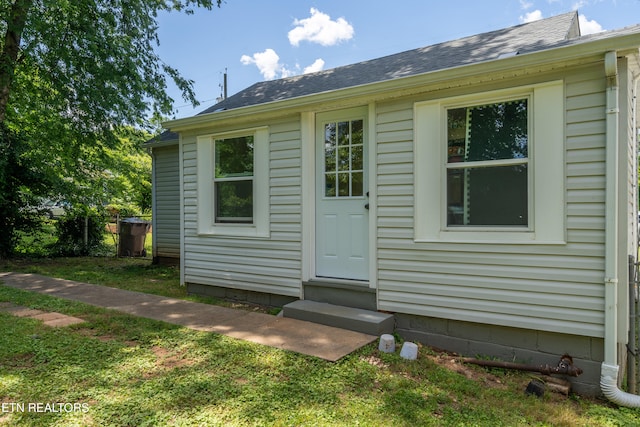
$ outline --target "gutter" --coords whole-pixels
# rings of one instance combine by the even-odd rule
[[[617,173],[618,165],[619,111],[619,87],[616,51],[607,51],[604,58],[605,72],[607,81],[606,98],[606,208],[605,225],[606,229],[605,252],[605,276],[604,285],[605,289],[604,360],[601,366],[601,377],[600,382],[601,390],[605,397],[612,402],[622,406],[636,408],[640,407],[640,396],[628,393],[619,389],[618,384],[619,367],[617,363],[617,329],[618,303],[617,299],[619,282],[617,268],[619,254],[618,249],[618,184]]]

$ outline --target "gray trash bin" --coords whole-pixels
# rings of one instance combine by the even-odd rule
[[[119,221],[119,236],[118,257],[146,257],[145,242],[146,235],[150,228],[150,223],[138,218],[127,218]]]

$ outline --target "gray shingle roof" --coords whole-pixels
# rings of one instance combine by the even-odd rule
[[[496,59],[503,55],[518,53],[523,54],[550,48],[579,36],[578,16],[577,12],[571,12],[542,20],[411,50],[384,57],[314,73],[275,80],[259,82],[199,113],[204,114],[254,105],[378,82],[436,71]]]
[[[145,142],[144,144],[155,145],[162,143],[166,143],[177,142],[179,139],[179,135],[178,133],[165,130],[165,131]]]
[[[542,20],[454,40],[319,72],[276,80],[259,82],[202,111],[199,115],[289,99],[406,77],[498,59],[504,56],[516,54],[520,55],[564,46],[631,34],[640,35],[640,24],[622,29],[581,36],[577,12],[570,12]],[[147,142],[148,144],[177,141],[179,136],[176,132],[167,131]]]

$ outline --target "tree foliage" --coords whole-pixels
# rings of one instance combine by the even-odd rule
[[[67,119],[69,126],[91,132],[102,131],[108,134],[114,124],[140,124],[151,113],[166,114],[171,113],[172,99],[166,94],[167,76],[174,80],[186,100],[196,103],[191,81],[181,77],[177,70],[162,61],[154,51],[159,42],[157,17],[160,12],[173,10],[191,12],[190,8],[198,6],[208,8],[221,2],[212,0],[17,0],[11,1],[1,0],[0,13],[5,24],[5,34],[0,65],[0,94],[24,93],[30,78],[15,82],[14,76],[36,74],[37,83],[48,92],[51,111]],[[10,96],[6,108],[18,113],[23,111]],[[4,115],[3,103],[0,98],[0,120]],[[19,44],[16,52],[15,41]]]
[[[151,138],[150,133],[134,128],[126,128],[119,132],[117,146],[105,150],[105,157],[103,163],[106,168],[97,178],[104,191],[98,195],[104,198],[98,203],[114,205],[121,210],[134,206],[142,213],[149,212],[151,208],[151,158],[141,144]]]
[[[222,0],[0,0],[0,113],[2,168],[0,175],[0,213],[10,216],[1,223],[9,240],[0,241],[0,258],[10,254],[12,237],[29,197],[62,197],[86,204],[94,203],[124,185],[116,166],[125,166],[130,159],[118,158],[116,153],[131,147],[132,141],[139,141],[140,134],[132,129],[152,129],[159,118],[171,114],[173,101],[166,93],[168,81],[172,80],[180,89],[185,100],[197,105],[191,81],[181,76],[176,69],[162,61],[155,51],[158,43],[158,14],[173,11],[191,13],[198,7],[209,9],[220,5]]]
[[[37,189],[43,182],[30,166],[24,162],[22,149],[23,145],[17,135],[6,128],[4,124],[0,123],[0,231],[0,259],[9,255],[16,242],[16,231],[28,230],[38,224],[38,216],[36,212],[28,208],[34,201],[33,193],[21,191],[24,182],[30,182]]]

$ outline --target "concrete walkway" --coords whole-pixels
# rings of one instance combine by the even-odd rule
[[[375,336],[298,320],[257,313],[148,294],[83,283],[31,274],[0,272],[0,283],[6,286],[44,294],[60,298],[77,301],[134,315],[179,325],[201,331],[213,332],[231,337],[316,357],[331,361],[335,361],[363,346],[376,340]]]

